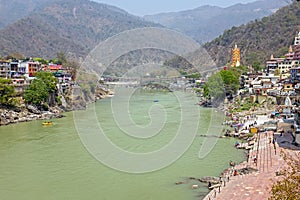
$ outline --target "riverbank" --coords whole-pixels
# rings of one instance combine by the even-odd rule
[[[231,168],[224,171],[222,181],[219,187],[212,190],[204,199],[205,200],[219,199],[220,200],[228,199],[235,200],[268,199],[271,194],[271,187],[274,181],[278,180],[281,176],[277,176],[278,172],[285,167],[285,163],[280,154],[281,151],[287,152],[293,151],[283,148],[283,144],[292,144],[293,139],[289,133],[282,134],[276,133],[273,131],[266,131],[257,133],[253,147],[249,151],[247,161],[241,163]],[[257,125],[263,124],[271,119],[264,115],[256,118]],[[253,173],[240,173],[240,171],[246,169],[252,169]],[[300,150],[295,146],[289,146],[293,149]],[[250,124],[254,122],[249,121],[245,124]],[[273,137],[277,142],[273,143]]]
[[[253,150],[250,151],[249,160],[235,167],[238,168],[245,167],[251,167],[257,170],[256,172],[244,175],[245,174],[240,174],[235,176],[231,176],[228,182],[224,183],[221,187],[216,190],[212,190],[206,197],[205,200],[211,199],[222,200],[227,199],[236,200],[267,199],[270,197],[271,193],[270,189],[274,181],[278,180],[281,176],[277,176],[277,172],[284,168],[285,164],[284,160],[280,155],[280,151],[291,151],[289,150],[283,149],[276,143],[274,148],[273,144],[269,142],[269,138],[273,136],[273,132],[269,131],[260,135],[260,145],[256,144]],[[255,163],[253,159],[257,155],[257,160]]]
[[[50,106],[49,111],[41,111],[37,109],[33,106],[26,106],[28,107],[23,106],[22,108],[14,108],[10,109],[6,108],[0,108],[0,126],[2,126],[16,123],[27,122],[37,120],[49,120],[53,118],[60,118],[64,116],[62,114],[64,111],[58,107],[51,107]]]
[[[63,113],[71,111],[78,110],[86,109],[86,105],[90,103],[94,103],[98,100],[111,97],[114,95],[114,92],[104,87],[100,87],[96,89],[94,96],[87,99],[83,98],[83,94],[80,87],[74,87],[70,90],[70,94],[68,97],[64,98],[63,104],[61,107],[57,106],[49,107],[47,111],[42,111],[31,105],[26,105],[24,104],[20,106],[7,108],[3,107],[0,108],[0,126],[2,126],[17,123],[27,122],[37,120],[49,120],[53,118],[59,118],[63,117]],[[68,103],[65,99],[68,98]]]

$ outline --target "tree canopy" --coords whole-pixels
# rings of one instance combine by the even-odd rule
[[[6,79],[0,78],[0,104],[7,106],[9,105],[13,105],[15,94],[15,90],[13,85],[11,85],[12,81],[10,79]]]
[[[42,58],[33,58],[34,61],[37,61],[43,64],[47,65],[47,64],[50,62]]]
[[[204,86],[204,96],[219,99],[222,97],[226,97],[223,95],[229,95],[227,96],[233,95],[236,93],[240,86],[239,78],[241,74],[245,72],[245,68],[243,67],[239,67],[241,68],[231,68],[227,70],[222,70],[214,74],[209,78]]]
[[[56,86],[57,80],[53,75],[52,73],[48,72],[38,72],[35,79],[33,80],[28,89],[26,89],[25,93],[24,98],[27,103],[31,103],[38,106],[47,101],[47,99],[52,92],[53,94],[56,90]]]
[[[217,74],[213,74],[208,80],[204,86],[204,96],[209,97],[217,97],[221,95],[223,95],[224,91],[224,86],[223,81],[219,73],[215,73]]]
[[[38,79],[34,79],[27,90],[25,92],[24,98],[26,102],[31,103],[35,105],[41,105],[41,103],[46,101],[49,94],[45,83],[42,80]]]
[[[227,94],[232,94],[236,93],[239,88],[240,84],[239,83],[239,76],[235,75],[232,70],[222,70],[219,72],[223,81],[225,89]]]
[[[58,81],[51,72],[38,72],[36,75],[36,79],[39,79],[43,81],[44,82],[49,93],[52,93],[56,91],[56,85]]]

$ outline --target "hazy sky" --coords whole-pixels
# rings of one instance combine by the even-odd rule
[[[243,3],[252,2],[256,0],[93,0],[102,3],[104,3],[116,6],[125,10],[132,14],[138,15],[141,16],[149,14],[154,14],[162,12],[178,11],[190,9],[198,7],[204,5],[215,5],[223,7],[225,7],[238,3]]]

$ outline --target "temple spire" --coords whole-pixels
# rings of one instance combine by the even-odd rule
[[[293,50],[292,45],[290,45],[289,50],[288,52],[291,53],[293,53]]]
[[[233,67],[237,67],[241,65],[240,56],[240,50],[237,45],[236,43],[234,47],[232,50],[232,57],[231,66]]]

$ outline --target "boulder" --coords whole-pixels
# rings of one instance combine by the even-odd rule
[[[210,182],[211,184],[215,184],[219,183],[220,179],[219,177],[215,177],[207,176],[208,177],[204,177],[197,179],[201,182],[208,183]]]
[[[1,126],[3,125],[7,125],[11,122],[9,120],[5,118],[1,118],[0,120],[0,124]]]
[[[35,106],[29,105],[28,104],[27,108],[29,112],[36,114],[41,114],[41,110],[40,112]]]

